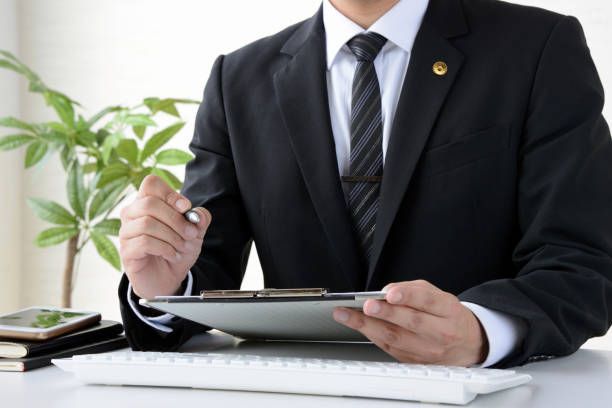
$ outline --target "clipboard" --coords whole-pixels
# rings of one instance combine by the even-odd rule
[[[364,302],[368,299],[385,299],[386,291],[330,293],[325,289],[315,288],[303,289],[270,289],[243,291],[239,290],[204,291],[198,296],[159,296],[152,299],[140,299],[140,304],[211,327],[243,339],[256,340],[365,342],[369,340],[359,332],[338,323],[333,319],[333,309],[339,306],[358,309],[362,309]]]

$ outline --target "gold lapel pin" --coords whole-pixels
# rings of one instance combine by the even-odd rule
[[[441,76],[445,75],[447,72],[448,68],[445,62],[441,61],[440,61],[433,63],[433,71],[436,75]]]

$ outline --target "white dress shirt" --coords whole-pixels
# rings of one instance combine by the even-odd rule
[[[127,292],[127,297],[128,303],[132,309],[135,314],[144,322],[154,328],[161,331],[166,332],[172,332],[172,328],[168,326],[174,315],[167,313],[159,316],[153,317],[144,316],[138,309],[134,301],[131,296],[132,288],[129,282]],[[191,272],[192,271],[188,271],[186,288],[183,296],[191,295],[193,283],[193,278]]]
[[[378,77],[381,95],[381,108],[383,128],[383,166],[389,139],[390,131],[405,75],[409,63],[412,46],[426,10],[429,0],[401,0],[391,9],[366,30],[342,14],[327,0],[323,0],[323,21],[326,33],[327,83],[331,123],[340,175],[348,175],[350,160],[350,115],[352,82],[357,60],[346,44],[353,36],[368,31],[373,31],[388,39],[373,62]],[[487,367],[501,360],[515,348],[523,337],[525,329],[520,319],[470,302],[461,302],[478,318],[486,333],[489,343],[489,352],[484,362],[476,367]],[[151,318],[143,316],[136,308],[130,296],[131,286],[128,286],[128,300],[135,313],[146,323],[159,330],[167,332],[173,330],[166,325],[173,316],[169,314]],[[191,294],[192,275],[189,271],[186,295]],[[348,192],[347,188],[343,186],[346,200]]]

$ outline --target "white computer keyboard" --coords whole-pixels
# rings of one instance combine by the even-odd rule
[[[531,376],[510,370],[486,369],[376,362],[304,358],[274,357],[233,354],[198,354],[120,351],[100,354],[79,355],[72,358],[51,360],[55,365],[66,371],[73,372],[80,381],[93,384],[161,386],[272,392],[365,397],[459,404],[466,404],[475,398],[477,394],[489,393],[523,384],[531,380]]]

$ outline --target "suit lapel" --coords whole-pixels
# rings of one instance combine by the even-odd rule
[[[383,173],[380,203],[366,288],[369,286],[378,263],[381,253],[397,212],[442,105],[463,63],[464,55],[450,43],[446,38],[468,32],[458,0],[441,1],[431,0],[428,9],[414,43],[408,68],[404,81],[391,131]],[[448,67],[447,73],[442,76],[436,75],[432,69],[436,61],[444,61]]]
[[[277,100],[294,152],[307,188],[330,245],[337,256],[349,285],[354,290],[363,290],[365,270],[358,262],[358,253],[352,230],[352,225],[345,202],[338,172],[338,167],[329,114],[326,77],[325,37],[322,20],[322,12],[320,8],[318,13],[298,29],[287,42],[281,51],[292,57],[285,67],[274,74],[274,83]]]

